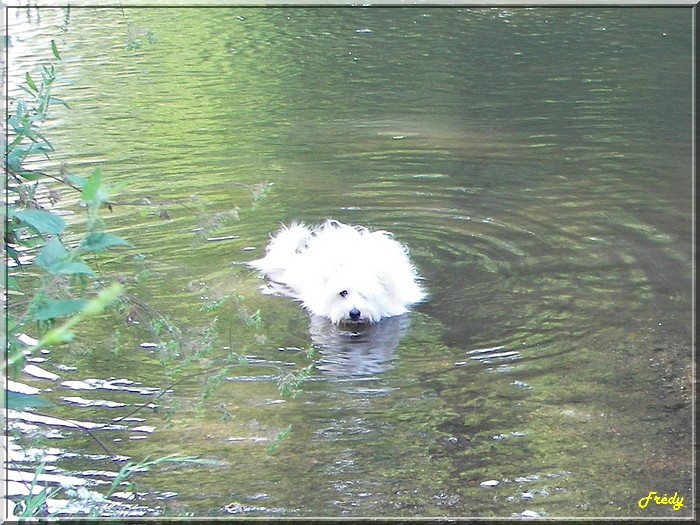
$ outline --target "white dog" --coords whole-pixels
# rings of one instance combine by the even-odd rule
[[[296,299],[312,314],[328,318],[334,323],[375,323],[384,318],[396,316],[407,312],[409,306],[422,300],[426,295],[418,283],[419,277],[408,257],[408,250],[387,231],[371,231],[361,226],[350,226],[331,219],[318,227],[310,228],[300,223],[293,223],[288,227],[284,226],[273,235],[264,257],[250,262],[250,266],[266,274],[270,280],[284,287],[283,292]]]

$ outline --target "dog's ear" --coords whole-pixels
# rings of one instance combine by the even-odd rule
[[[395,281],[392,274],[390,269],[386,268],[379,272],[377,276],[379,284],[381,288],[387,295],[392,297],[396,295]]]

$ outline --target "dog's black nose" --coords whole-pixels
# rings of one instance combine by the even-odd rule
[[[355,309],[350,310],[349,314],[350,318],[354,320],[358,320],[360,318],[361,314],[361,312],[357,309],[353,308]]]

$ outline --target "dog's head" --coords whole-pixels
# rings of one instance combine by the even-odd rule
[[[407,306],[397,289],[398,284],[390,275],[384,275],[365,269],[344,267],[330,273],[320,280],[320,287],[313,293],[305,297],[304,305],[314,314],[329,318],[332,322],[338,324],[343,323],[352,324],[375,323],[386,317],[392,317],[407,312]]]
[[[359,288],[346,282],[343,284],[339,283],[328,289],[328,316],[333,323],[359,324],[368,323],[376,323],[383,317],[388,317],[387,312],[383,310],[382,303],[387,302],[385,297],[375,292],[374,288],[377,283],[367,286],[368,283],[364,283],[365,287]]]
[[[358,324],[379,322],[383,318],[392,317],[406,313],[409,305],[414,304],[423,298],[424,294],[417,282],[417,275],[408,258],[406,249],[389,234],[381,231],[375,232],[338,224],[328,225],[316,231],[309,239],[303,251],[299,253],[294,265],[294,272],[289,272],[291,284],[310,313],[328,318],[334,323]]]

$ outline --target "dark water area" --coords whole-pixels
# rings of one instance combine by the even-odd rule
[[[144,328],[108,314],[84,334],[91,348],[56,348],[35,363],[57,378],[20,377],[57,403],[53,417],[101,423],[127,414],[140,404],[155,403],[115,428],[95,430],[113,452],[136,460],[173,454],[209,459],[213,464],[156,465],[138,478],[139,487],[99,503],[100,512],[108,516],[411,517],[691,517],[694,503],[692,436],[693,275],[692,8],[597,8],[419,7],[402,8],[237,8],[13,9],[9,11],[9,91],[16,97],[25,72],[48,55],[54,38],[63,57],[58,94],[71,108],[55,107],[44,128],[56,151],[42,166],[87,176],[96,165],[117,190],[106,227],[134,244],[105,263],[112,272],[136,272],[145,263],[151,276],[126,291],[194,333],[217,318],[208,340],[217,351],[208,363],[190,362],[186,370],[199,376],[155,397],[169,382],[163,351]],[[262,255],[270,232],[295,219],[312,224],[330,218],[390,231],[408,247],[430,296],[407,316],[386,321],[354,339],[308,317],[294,301],[260,293],[261,278],[243,264]],[[29,420],[9,418],[23,436],[12,443],[15,470],[32,473],[38,457],[49,457],[54,475],[81,479],[86,489],[99,492],[119,469],[84,431],[47,425],[55,434],[44,452],[26,448]],[[232,352],[246,354],[258,367],[241,367],[202,402],[203,377]],[[310,347],[316,367],[297,398],[279,396],[276,370],[307,366]],[[638,503],[651,492],[685,497],[683,506]],[[261,314],[262,330],[241,328],[240,309]],[[194,336],[178,350],[182,362],[204,343]],[[269,193],[252,208],[249,189],[268,182]],[[289,424],[293,428],[272,454],[266,447]],[[201,307],[220,298],[224,306],[213,313]],[[70,211],[75,203],[68,194],[58,207]],[[81,516],[91,504],[64,511]]]

